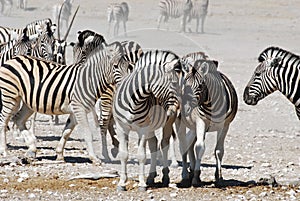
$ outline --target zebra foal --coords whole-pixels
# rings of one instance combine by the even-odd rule
[[[193,7],[193,4],[191,0],[160,0],[159,5],[160,15],[158,19],[158,27],[157,27],[159,30],[161,23],[163,19],[165,23],[170,19],[168,18],[182,18],[181,21],[181,26],[180,30],[181,32],[185,32],[186,28],[186,24],[187,20],[190,15],[191,11]]]
[[[123,2],[121,3],[113,3],[108,6],[107,11],[108,29],[108,36],[110,33],[110,28],[112,23],[114,23],[114,30],[113,32],[114,36],[117,36],[119,32],[119,27],[120,22],[122,22],[125,36],[127,36],[126,24],[128,20],[129,12],[129,7],[127,2]]]
[[[128,158],[128,139],[129,131],[136,131],[138,134],[138,143],[139,179],[139,189],[144,191],[147,186],[144,177],[144,167],[146,159],[146,154],[145,145],[148,140],[151,156],[151,162],[150,173],[147,180],[150,183],[154,182],[154,177],[156,176],[157,142],[154,132],[158,128],[163,127],[163,137],[161,142],[161,146],[163,151],[163,183],[166,187],[169,183],[167,155],[167,148],[169,140],[172,134],[172,125],[175,120],[180,103],[180,94],[184,73],[180,58],[172,52],[156,50],[146,52],[138,61],[133,72],[122,81],[118,87],[114,98],[113,111],[113,116],[116,123],[116,130],[120,144],[119,145],[119,157],[121,162],[120,179],[117,189],[122,191],[126,189],[127,173],[126,165]]]
[[[180,119],[182,123],[178,129],[178,136],[183,163],[182,176],[182,185],[190,185],[190,181],[187,163],[187,152],[190,157],[190,169],[192,177],[192,181],[191,185],[198,186],[201,184],[200,179],[200,172],[201,160],[205,150],[205,144],[206,132],[212,132],[217,131],[217,142],[215,147],[216,169],[215,174],[216,184],[220,184],[222,181],[221,165],[224,152],[224,141],[228,131],[230,124],[234,119],[237,112],[238,100],[236,92],[230,80],[222,73],[217,70],[217,62],[215,61],[199,59],[195,61],[188,56],[183,59],[189,63],[192,70],[190,70],[186,77],[186,85],[191,86],[191,90],[184,90]],[[186,126],[191,130],[186,135]],[[185,107],[186,105],[191,106],[193,107]],[[193,101],[188,104],[192,99]]]
[[[281,48],[277,47],[269,47],[261,52],[258,58],[259,63],[254,72],[252,76],[244,90],[243,98],[245,103],[249,105],[256,105],[259,101],[263,99],[270,94],[277,90],[281,92],[289,101],[295,105],[296,114],[300,121],[300,73],[299,69],[300,65],[300,56]]]
[[[2,92],[2,108],[0,116],[1,145],[0,152],[5,155],[6,153],[6,127],[11,115],[16,111],[21,99],[23,102],[23,106],[19,112],[15,115],[17,125],[22,133],[24,134],[26,143],[29,147],[27,155],[31,156],[35,156],[36,152],[36,138],[26,128],[24,123],[33,112],[37,112],[45,114],[70,114],[62,134],[62,137],[58,144],[56,149],[57,155],[57,160],[63,160],[63,150],[66,142],[75,126],[78,125],[84,135],[90,159],[94,162],[98,163],[100,162],[93,149],[92,142],[92,136],[87,117],[87,113],[93,111],[95,103],[101,96],[104,90],[112,83],[117,83],[120,81],[115,79],[115,73],[119,71],[127,71],[123,69],[128,67],[127,63],[123,61],[123,54],[121,44],[117,42],[102,48],[95,49],[86,59],[84,63],[78,63],[68,66],[59,64],[55,62],[48,61],[27,56],[18,56],[4,63],[0,69],[0,88]]]

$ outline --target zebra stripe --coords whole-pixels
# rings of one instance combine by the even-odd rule
[[[108,29],[108,34],[110,34],[110,29],[111,23],[114,23],[114,36],[117,36],[119,31],[119,25],[121,21],[123,24],[124,32],[125,36],[127,36],[126,25],[127,20],[128,22],[129,11],[129,7],[127,3],[125,2],[121,2],[123,3],[113,3],[108,6],[107,10],[108,24],[109,24]]]
[[[159,30],[162,21],[164,18],[164,22],[167,22],[169,18],[177,18],[182,17],[181,24],[181,31],[185,32],[187,17],[189,16],[193,6],[193,4],[191,0],[161,0],[159,3],[160,17],[159,15],[158,22],[158,28]]]
[[[299,69],[300,63],[300,56],[278,47],[269,47],[264,50],[258,57],[259,64],[256,68],[250,80],[245,88],[244,93],[244,99],[245,103],[251,105],[255,105],[261,100],[265,97],[277,90],[278,90],[284,95],[295,105],[296,113],[300,120],[300,73]]]
[[[190,23],[192,19],[196,19],[196,31],[198,34],[199,30],[199,25],[201,19],[201,33],[204,33],[204,25],[205,19],[207,15],[208,6],[209,2],[209,0],[193,0],[193,8],[192,8],[189,16],[187,22]],[[191,33],[191,30],[190,31]]]
[[[216,182],[222,181],[221,164],[224,152],[224,140],[231,122],[232,122],[237,112],[238,100],[236,92],[230,80],[222,73],[217,70],[217,62],[209,60],[198,60],[193,65],[192,69],[186,77],[186,85],[191,87],[191,93],[187,94],[188,90],[184,90],[183,108],[185,108],[190,95],[195,97],[196,101],[195,108],[191,111],[181,110],[181,119],[185,126],[189,128],[192,135],[197,140],[191,139],[187,144],[185,129],[181,130],[178,138],[180,143],[183,162],[183,174],[182,172],[183,181],[189,181],[189,174],[187,168],[186,156],[188,147],[185,145],[191,145],[190,148],[191,171],[193,171],[193,175],[192,185],[196,186],[200,185],[200,171],[201,159],[205,149],[204,143],[206,132],[217,131],[217,143],[215,149],[215,156],[217,165],[215,174]],[[193,153],[194,147],[196,151],[197,159]]]
[[[17,56],[3,64],[0,70],[0,86],[2,93],[3,104],[0,117],[1,139],[5,139],[5,131],[9,118],[16,109],[22,99],[24,107],[16,114],[16,122],[21,131],[26,135],[30,135],[22,123],[34,112],[38,112],[46,114],[70,114],[61,139],[57,147],[57,151],[58,159],[63,159],[63,149],[66,141],[77,123],[84,133],[90,158],[95,162],[100,162],[93,151],[91,130],[88,125],[88,121],[86,116],[88,112],[92,111],[97,100],[110,85],[115,82],[113,72],[128,66],[123,63],[119,62],[123,55],[121,44],[116,42],[103,49],[97,49],[89,56],[84,64],[76,64],[68,66],[63,65],[53,62],[28,56]],[[27,136],[32,141],[26,141],[29,147],[28,154],[35,155],[36,149],[34,137]],[[6,153],[6,143],[1,141],[0,151]]]
[[[133,72],[121,82],[117,89],[114,99],[113,112],[114,119],[116,123],[116,129],[120,143],[119,145],[121,165],[121,172],[118,188],[124,191],[127,178],[126,164],[128,157],[128,135],[130,130],[137,131],[139,138],[139,147],[138,149],[140,169],[139,176],[139,186],[141,190],[145,190],[146,184],[144,178],[144,164],[146,157],[145,144],[148,140],[152,159],[148,180],[153,181],[156,174],[156,162],[157,140],[153,131],[163,126],[164,131],[162,143],[164,164],[163,173],[164,174],[163,181],[164,185],[168,185],[169,181],[167,155],[167,148],[169,139],[172,133],[172,126],[179,107],[179,95],[183,71],[180,58],[172,52],[155,50],[144,53],[137,63]]]

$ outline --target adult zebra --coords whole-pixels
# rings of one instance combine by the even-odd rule
[[[107,92],[101,97],[100,106],[101,111],[100,116],[100,127],[102,143],[102,154],[104,157],[106,162],[110,162],[111,160],[108,153],[107,146],[107,140],[106,138],[107,130],[109,131],[112,141],[113,146],[114,146],[111,150],[111,152],[114,157],[117,155],[118,151],[119,142],[115,137],[116,135],[115,130],[113,126],[114,125],[114,121],[112,116],[111,113],[113,97],[114,96],[116,87],[112,86]],[[139,58],[143,55],[143,51],[141,47],[137,42],[133,41],[122,41],[121,44],[123,48],[124,54],[124,58],[129,64],[129,68],[130,72],[134,69],[135,65]],[[124,74],[122,74],[120,78],[118,79],[123,79]]]
[[[4,63],[0,69],[0,88],[2,92],[2,96],[3,104],[0,116],[1,145],[0,152],[5,155],[6,153],[6,127],[11,115],[16,111],[21,99],[23,102],[23,107],[16,115],[16,122],[22,134],[24,134],[26,143],[29,147],[27,155],[31,156],[35,156],[36,152],[36,138],[26,128],[24,123],[33,112],[39,112],[45,114],[70,114],[60,140],[56,149],[58,160],[63,160],[63,151],[66,141],[77,123],[81,130],[87,145],[89,156],[92,161],[98,163],[100,162],[94,151],[92,144],[92,136],[87,117],[87,113],[94,110],[94,106],[98,98],[100,98],[106,87],[112,83],[117,83],[120,81],[115,79],[115,73],[121,72],[127,72],[128,63],[124,61],[122,48],[120,43],[116,42],[109,45],[104,48],[100,47],[96,49],[89,55],[84,63],[78,63],[68,66],[49,61],[28,56],[18,56]]]
[[[296,113],[300,121],[300,73],[299,69],[300,63],[300,56],[281,48],[277,47],[269,47],[262,51],[258,58],[259,63],[254,72],[246,87],[245,88],[243,97],[246,104],[251,105],[255,105],[261,100],[273,92],[278,90],[287,97],[287,99],[295,105]]]
[[[128,20],[129,12],[129,7],[127,2],[123,2],[121,3],[112,3],[108,6],[107,10],[108,24],[108,34],[109,36],[110,32],[111,23],[114,23],[114,36],[117,36],[119,32],[119,26],[120,22],[122,22],[125,36],[127,36],[126,24]]]
[[[182,185],[190,185],[190,181],[187,163],[187,151],[190,156],[190,168],[192,176],[192,186],[200,186],[200,173],[201,159],[205,150],[205,142],[206,132],[210,132],[217,131],[217,141],[215,149],[216,167],[215,176],[216,184],[220,184],[222,180],[221,165],[224,152],[224,141],[228,131],[230,124],[233,120],[237,112],[238,100],[236,92],[230,80],[222,73],[217,70],[217,62],[209,60],[191,60],[190,56],[183,59],[192,66],[192,70],[189,70],[190,73],[186,76],[186,82],[188,86],[191,86],[191,90],[184,90],[181,113],[181,121],[183,124],[178,129],[178,137],[180,145],[180,151],[182,155],[183,164],[182,175]],[[190,129],[189,135],[186,135],[186,126]],[[196,158],[194,154],[194,148],[196,153]],[[177,121],[177,126],[179,125]]]
[[[187,20],[190,15],[191,11],[193,7],[193,4],[191,0],[161,0],[159,3],[160,17],[159,15],[158,22],[158,30],[160,27],[161,23],[164,17],[164,22],[167,22],[169,18],[177,18],[181,17],[181,26],[180,31],[181,31],[185,32],[186,28],[186,24]]]
[[[53,33],[56,29],[56,25],[52,23],[51,19],[47,18],[44,19],[36,20],[32,22],[27,24],[24,28],[13,28],[0,26],[0,45],[3,44],[5,44],[12,40],[16,40],[20,38],[24,32],[24,29],[27,29],[27,31],[26,35],[29,37],[36,35],[41,33],[47,29],[47,24],[49,24],[53,27],[52,28]]]
[[[199,24],[201,19],[201,33],[204,33],[204,23],[207,15],[208,5],[209,4],[209,0],[193,0],[193,7],[188,17],[187,22],[188,23],[190,23],[192,19],[196,19],[196,33],[200,32],[199,31]],[[189,27],[189,31],[192,32],[190,28]]]
[[[145,149],[146,141],[148,141],[151,154],[151,165],[148,180],[153,182],[156,175],[156,164],[157,140],[154,134],[155,130],[161,127],[164,127],[163,137],[161,142],[161,146],[163,151],[163,183],[166,187],[169,182],[169,172],[167,158],[167,150],[169,139],[172,134],[172,125],[175,120],[180,103],[180,94],[184,73],[180,58],[172,52],[155,50],[146,52],[138,61],[133,72],[121,82],[117,89],[114,99],[113,110],[113,116],[116,123],[116,129],[119,141],[119,157],[121,162],[120,179],[118,186],[118,190],[126,190],[127,170],[126,165],[128,158],[128,139],[129,131],[133,130],[137,132],[139,137],[138,144],[138,159],[140,167],[139,172],[139,190],[145,190],[147,186],[144,177],[144,166],[146,158],[146,151]]]

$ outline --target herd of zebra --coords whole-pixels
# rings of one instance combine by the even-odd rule
[[[57,160],[64,160],[64,147],[74,128],[78,126],[79,132],[85,140],[89,157],[96,164],[101,163],[93,147],[93,138],[87,115],[92,112],[96,125],[100,127],[102,146],[102,155],[107,163],[111,160],[108,153],[106,134],[109,130],[113,146],[112,153],[119,158],[121,163],[120,178],[117,189],[122,191],[126,189],[129,131],[135,131],[138,135],[138,150],[137,155],[139,163],[139,189],[144,191],[148,185],[153,185],[156,175],[157,152],[162,151],[163,169],[162,184],[167,187],[170,181],[169,174],[168,152],[169,142],[172,136],[178,139],[182,161],[182,186],[201,186],[200,173],[201,160],[204,153],[206,132],[217,131],[217,141],[214,152],[216,161],[215,181],[217,185],[222,184],[221,164],[224,153],[224,141],[231,123],[234,119],[238,110],[238,97],[235,89],[228,77],[218,70],[218,62],[209,58],[204,52],[195,52],[180,56],[171,51],[163,50],[152,50],[144,51],[141,45],[134,41],[115,41],[109,44],[101,34],[90,30],[78,31],[76,41],[71,43],[73,50],[73,64],[65,65],[65,45],[67,37],[79,7],[78,7],[63,39],[60,38],[60,25],[56,26],[49,18],[32,22],[22,29],[0,28],[0,56],[1,60],[0,75],[0,154],[4,156],[8,155],[6,135],[9,128],[9,121],[13,122],[28,146],[27,157],[36,158],[36,137],[32,129],[26,128],[26,122],[35,112],[50,115],[69,114],[60,140],[56,148]],[[300,120],[300,57],[286,50],[276,47],[269,47],[260,54],[258,60],[259,64],[244,91],[245,104],[254,105],[268,95],[277,90],[281,91],[295,106],[297,114]],[[145,181],[146,144],[148,143],[151,155],[151,162],[149,175]],[[159,144],[155,132],[161,128],[162,139]],[[95,106],[99,100],[101,110],[99,120]],[[58,38],[53,37],[58,27]],[[64,4],[60,8],[59,15],[61,16]],[[191,163],[186,163],[188,155]]]

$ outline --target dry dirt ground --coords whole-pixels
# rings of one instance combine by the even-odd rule
[[[110,1],[74,0],[75,5],[80,4],[80,10],[70,34],[69,41],[75,40],[77,30],[91,29],[103,34],[109,41],[130,39],[139,42],[144,50],[154,48],[171,50],[180,55],[195,51],[205,51],[210,57],[220,61],[219,69],[231,79],[237,91],[239,99],[239,109],[236,117],[230,128],[225,144],[225,155],[223,161],[223,175],[226,186],[217,189],[212,183],[213,179],[215,162],[213,154],[215,139],[215,133],[208,133],[201,178],[204,182],[204,186],[200,188],[179,188],[175,185],[180,181],[181,166],[170,169],[171,183],[169,188],[152,187],[145,192],[138,192],[136,178],[137,162],[135,158],[137,141],[134,133],[130,142],[130,161],[128,166],[130,179],[127,192],[120,193],[116,191],[117,178],[105,178],[97,180],[78,179],[70,180],[71,178],[82,174],[115,172],[119,170],[119,160],[114,158],[112,163],[104,163],[100,166],[93,165],[87,158],[87,154],[82,134],[75,130],[67,144],[65,152],[66,163],[56,163],[54,150],[59,139],[63,124],[56,126],[50,125],[48,116],[39,115],[37,119],[38,157],[34,164],[25,164],[15,157],[22,158],[26,150],[24,144],[13,139],[13,135],[8,132],[9,157],[1,159],[0,176],[0,200],[180,200],[184,199],[195,200],[300,200],[300,125],[295,113],[293,105],[279,93],[274,93],[254,107],[244,104],[242,100],[243,90],[257,64],[257,57],[262,50],[271,45],[282,47],[300,55],[299,43],[300,39],[300,2],[296,0],[263,0],[233,0],[229,1],[211,0],[204,34],[186,33],[179,33],[179,20],[170,20],[169,25],[163,25],[161,31],[156,30],[158,13],[157,5],[158,1],[127,0],[131,9],[128,25],[128,37],[113,38],[107,34],[106,7]],[[51,16],[51,6],[58,1],[28,0],[28,10],[24,11],[13,8],[10,17],[0,17],[0,25],[15,27],[21,27],[34,20]],[[99,135],[99,129],[94,126],[93,130],[95,139],[94,144],[98,155],[101,156],[101,143]],[[258,185],[259,178],[273,178],[281,185],[276,187],[271,185]],[[68,63],[72,62],[71,48],[68,52]],[[161,179],[161,166],[158,166],[159,175],[157,181]],[[181,161],[177,146],[177,160]],[[66,117],[62,116],[59,122],[64,122]],[[194,23],[190,26],[194,31]]]

